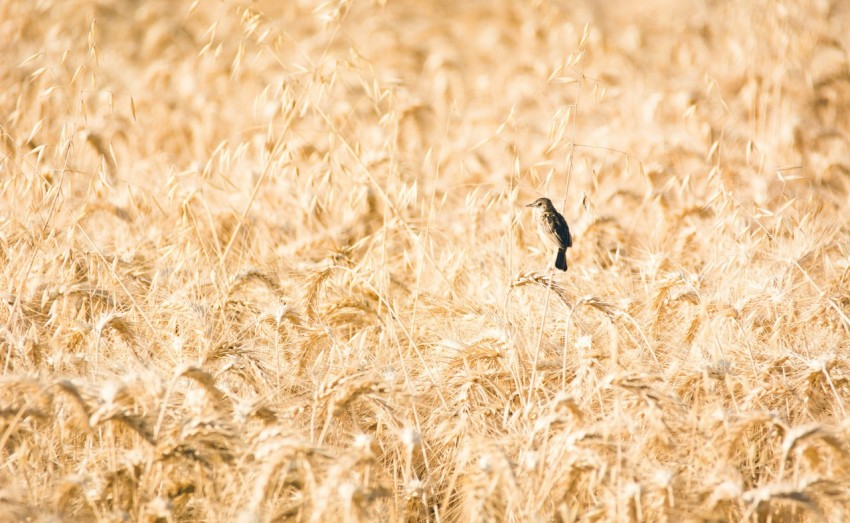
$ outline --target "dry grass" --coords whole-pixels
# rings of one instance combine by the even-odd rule
[[[678,3],[456,1],[100,1],[4,0],[0,2],[0,337],[0,520],[75,521],[837,521],[850,518],[850,241],[850,10],[844,1]],[[551,275],[523,205],[542,194],[563,204],[575,238],[568,273]]]

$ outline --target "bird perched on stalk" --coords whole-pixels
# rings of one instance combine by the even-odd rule
[[[569,228],[564,217],[560,214],[549,199],[544,197],[538,199],[534,202],[526,206],[533,208],[538,231],[539,235],[547,245],[557,249],[557,254],[555,262],[555,267],[560,270],[567,271],[568,266],[566,260],[566,249],[572,246],[572,240]]]

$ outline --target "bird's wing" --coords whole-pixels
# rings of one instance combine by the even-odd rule
[[[564,248],[572,246],[572,240],[568,225],[562,215],[558,214],[555,229],[558,239],[560,243]]]

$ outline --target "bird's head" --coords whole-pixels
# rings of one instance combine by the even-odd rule
[[[544,209],[553,208],[552,201],[547,198],[543,197],[538,199],[530,204],[526,205],[526,207],[530,207],[542,210]]]

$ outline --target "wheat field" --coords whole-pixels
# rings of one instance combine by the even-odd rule
[[[375,521],[839,521],[850,518],[850,50],[850,5],[840,0],[675,2],[331,0],[262,1],[1,0],[0,22],[0,521],[192,522]],[[539,241],[526,203],[547,195],[563,210],[574,236],[567,273],[551,270],[553,255]]]

